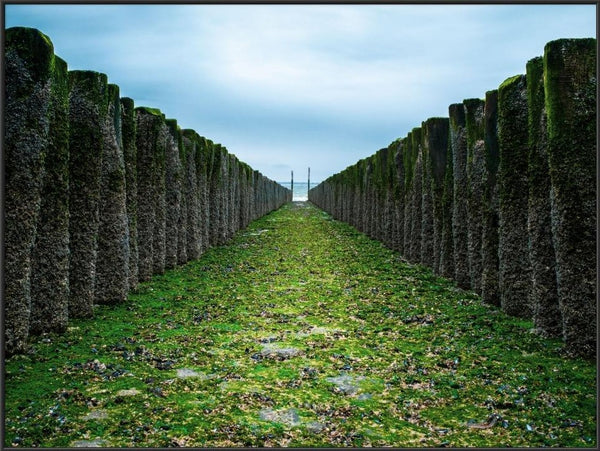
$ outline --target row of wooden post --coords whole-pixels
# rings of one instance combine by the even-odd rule
[[[480,294],[484,302],[500,306],[508,314],[533,319],[536,331],[544,335],[563,337],[569,354],[591,356],[596,353],[596,138],[596,39],[562,39],[547,43],[543,55],[527,62],[525,74],[509,78],[496,89],[486,93],[485,99],[469,99],[449,106],[449,118],[430,118],[402,138],[326,180],[309,192],[309,200],[372,237],[399,251],[409,262],[426,265],[439,275],[454,279],[458,286]]]
[[[4,156],[5,160],[4,297],[5,351],[10,354],[26,351],[29,334],[64,331],[70,317],[92,317],[95,305],[122,303],[139,282],[148,280],[154,275],[197,258],[210,247],[223,244],[251,221],[291,201],[291,192],[240,161],[224,147],[190,130],[181,130],[175,120],[167,119],[159,110],[135,106],[132,99],[119,97],[119,87],[108,83],[106,75],[90,71],[68,71],[66,63],[54,54],[51,40],[36,29],[18,27],[5,30],[5,117]]]

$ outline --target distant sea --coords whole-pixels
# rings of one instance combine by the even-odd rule
[[[293,190],[293,201],[308,201],[308,182],[300,182],[294,181]],[[285,187],[289,189],[291,184],[289,180],[288,182],[277,182]],[[311,179],[311,183],[310,185],[312,189],[321,182],[313,182]]]

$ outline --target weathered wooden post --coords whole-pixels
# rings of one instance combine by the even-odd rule
[[[529,145],[528,168],[528,217],[529,257],[532,271],[530,296],[534,325],[537,332],[545,336],[560,336],[562,331],[561,312],[560,314],[556,278],[556,260],[552,236],[551,210],[550,199],[555,193],[551,193],[550,178],[548,166],[547,140],[543,64],[543,57],[538,57],[529,61],[526,66],[528,111]]]
[[[69,309],[69,317],[93,317],[99,227],[100,221],[99,214],[103,148],[105,138],[102,127],[107,122],[108,108],[108,91],[106,75],[90,71],[73,71],[69,73],[70,79],[70,137],[69,141],[70,157],[69,165],[70,187],[69,207],[70,211],[70,243],[69,282],[70,286]]]
[[[164,127],[164,117],[159,110],[145,107],[139,107],[135,109],[136,115],[136,136],[138,180],[138,261],[139,281],[149,280],[154,273],[160,273],[164,272],[165,248],[165,173],[166,139]]]
[[[467,178],[466,170],[467,156],[467,141],[465,107],[463,103],[449,105],[450,143],[452,150],[453,182],[453,193],[452,230],[454,254],[454,278],[460,288],[470,289],[470,278],[468,260],[468,253]]]
[[[528,155],[528,121],[526,79],[525,75],[518,75],[503,82],[498,89],[498,131],[500,160],[498,170],[499,204],[499,282],[501,308],[508,314],[527,318],[531,318],[531,307],[529,303],[529,292],[531,285],[531,274],[528,249],[527,221],[528,203],[527,165]]]
[[[431,231],[423,234],[423,242],[431,241],[431,263],[428,263],[436,274],[441,274],[440,269],[443,216],[442,203],[444,178],[447,162],[449,122],[448,118],[430,118],[423,124],[424,136],[424,152],[426,156],[426,165],[424,173],[424,232],[431,226]],[[430,195],[431,201],[426,197]]]
[[[551,214],[556,256],[556,274],[564,337],[568,351],[577,355],[594,356],[596,352],[597,324],[596,283],[596,166],[597,162],[596,133],[597,84],[596,39],[562,39],[546,43],[544,55],[545,97],[548,135],[548,160],[553,197]]]
[[[48,139],[45,158],[43,182],[41,190],[41,206],[32,255],[31,282],[31,312],[30,333],[35,334],[46,332],[62,332],[66,329],[68,320],[69,264],[69,217],[68,210],[69,188],[69,157],[68,148],[69,132],[68,109],[68,78],[67,63],[54,55],[54,69],[51,77],[50,102],[47,114],[48,122]]]
[[[121,98],[121,129],[126,178],[126,202],[129,236],[129,258],[128,262],[129,278],[129,287],[131,290],[136,288],[138,284],[138,247],[137,224],[137,152],[135,130],[135,122],[134,101],[130,98]]]
[[[441,234],[440,253],[439,271],[440,275],[449,278],[454,278],[455,271],[454,268],[454,252],[453,229],[453,220],[452,222],[454,207],[453,203],[454,194],[453,157],[453,147],[450,138],[450,122],[448,122],[448,144],[446,160],[446,165],[444,173],[441,206],[442,230]]]
[[[484,112],[485,173],[484,177],[485,181],[483,193],[482,210],[483,225],[482,230],[482,261],[481,294],[483,302],[494,305],[500,305],[498,273],[499,269],[498,254],[498,197],[497,174],[499,159],[499,153],[497,125],[498,90],[493,90],[486,93]]]
[[[129,235],[126,205],[126,180],[124,156],[122,144],[119,87],[109,83],[107,91],[108,110],[107,115],[103,123],[99,124],[103,138],[101,161],[99,216],[95,289],[95,304],[115,304],[125,301],[129,290]]]
[[[484,110],[485,102],[481,99],[467,99],[463,101],[465,108],[465,122],[467,138],[466,180],[467,184],[467,222],[468,264],[470,284],[471,289],[478,294],[481,294],[482,257],[481,258],[482,240],[482,200],[484,187],[485,155],[484,130]]]

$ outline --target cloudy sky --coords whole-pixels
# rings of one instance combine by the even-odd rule
[[[36,27],[51,38],[57,54],[67,61],[69,68],[100,71],[121,88],[121,95],[133,98],[136,105],[159,108],[167,117],[177,119],[181,128],[190,128],[223,145],[240,159],[274,180],[287,182],[293,169],[296,181],[305,180],[307,168],[311,167],[311,181],[320,181],[388,145],[430,117],[448,116],[448,105],[473,97],[482,98],[509,76],[524,73],[527,60],[543,54],[544,43],[561,37],[596,37],[596,5],[324,5],[5,5],[5,27],[20,26]]]

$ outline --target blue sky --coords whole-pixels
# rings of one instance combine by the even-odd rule
[[[473,97],[482,98],[509,76],[524,73],[527,60],[542,55],[545,43],[557,38],[596,37],[596,5],[152,5],[83,5],[5,5],[5,26],[35,26],[51,38],[57,54],[67,61],[69,68],[101,71],[139,106],[158,107],[167,117],[177,119],[181,128],[191,128],[226,147],[228,151],[274,180],[289,181],[291,169],[297,181],[306,178],[307,167],[311,166],[311,181],[320,181],[388,145],[430,117],[448,116],[448,105]]]

